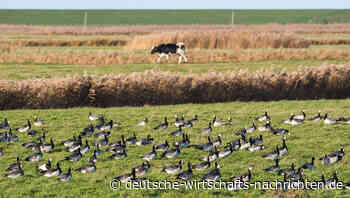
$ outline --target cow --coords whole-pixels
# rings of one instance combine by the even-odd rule
[[[158,53],[159,55],[158,60],[157,58],[157,63],[160,63],[161,58],[164,56],[166,56],[168,63],[170,63],[169,59],[169,55],[174,54],[175,54],[179,55],[178,64],[180,64],[182,60],[183,57],[184,59],[184,61],[187,62],[187,59],[185,55],[185,48],[184,43],[180,42],[178,43],[173,43],[161,44],[152,48],[151,53],[151,54]]]

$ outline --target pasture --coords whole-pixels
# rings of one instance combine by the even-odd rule
[[[164,197],[234,197],[349,197],[348,190],[272,190],[242,190],[238,191],[220,190],[134,190],[125,189],[111,190],[108,183],[114,178],[130,172],[131,168],[141,164],[143,155],[152,151],[152,145],[164,143],[166,139],[171,144],[182,139],[169,134],[178,128],[174,127],[175,115],[184,115],[186,120],[198,115],[199,122],[183,132],[189,134],[192,145],[205,143],[209,135],[215,140],[220,133],[223,144],[217,148],[222,151],[228,142],[239,139],[235,133],[244,127],[250,126],[255,118],[268,111],[271,116],[272,127],[289,129],[290,133],[285,136],[289,152],[279,160],[281,168],[288,168],[293,161],[298,168],[315,156],[315,170],[305,170],[304,179],[320,182],[322,173],[328,179],[337,170],[339,179],[345,183],[350,181],[349,159],[347,155],[350,138],[349,132],[350,125],[343,123],[328,126],[322,122],[306,122],[295,127],[282,123],[292,113],[299,114],[303,108],[309,118],[321,111],[322,115],[327,112],[330,118],[349,117],[349,98],[350,26],[346,24],[315,25],[310,23],[322,23],[326,15],[330,23],[347,23],[349,10],[263,11],[247,10],[235,11],[236,24],[295,23],[290,25],[240,25],[230,26],[231,18],[231,10],[133,11],[88,11],[88,27],[82,27],[84,11],[64,11],[24,10],[12,11],[0,10],[0,24],[21,24],[17,25],[0,25],[3,30],[0,34],[0,121],[7,117],[12,128],[17,128],[36,115],[46,123],[46,144],[52,137],[56,145],[53,152],[44,154],[40,162],[23,162],[24,176],[13,180],[3,176],[8,165],[15,162],[18,155],[24,158],[36,151],[25,149],[21,144],[35,139],[43,134],[43,127],[32,127],[40,133],[35,137],[29,137],[26,133],[12,132],[19,137],[19,143],[0,143],[4,154],[0,159],[0,195],[4,197]],[[51,158],[54,164],[70,154],[60,142],[80,133],[88,124],[97,122],[88,120],[89,112],[105,115],[106,119],[120,122],[121,126],[112,128],[110,142],[120,140],[122,135],[130,138],[134,131],[138,138],[145,138],[149,133],[154,139],[153,143],[145,146],[127,145],[128,158],[116,160],[108,159],[114,153],[105,151],[106,147],[100,147],[103,152],[96,164],[96,172],[84,174],[74,170],[88,163],[94,147],[77,162],[62,161],[61,167],[65,174],[70,166],[72,170],[72,181],[61,183],[55,177],[49,178],[41,176],[36,167]],[[263,171],[267,167],[274,165],[274,161],[263,159],[262,155],[273,151],[276,145],[282,146],[282,136],[276,136],[269,131],[261,132],[255,131],[246,138],[262,136],[266,150],[254,152],[243,150],[235,151],[227,158],[219,159],[221,178],[226,181],[232,177],[247,173],[247,168],[252,167],[252,181],[283,181],[283,176]],[[177,163],[182,158],[185,162],[183,170],[187,169],[186,162],[196,164],[207,152],[190,147],[181,149],[180,156],[170,159],[160,159],[161,151],[156,159],[151,161],[151,167],[145,177],[153,181],[162,180],[176,180],[176,176],[169,176],[162,171],[163,166]],[[177,65],[177,56],[171,56],[171,63],[156,64],[157,55],[150,55],[150,49],[155,43],[185,41],[189,63]],[[345,158],[335,164],[324,165],[317,159],[344,146]],[[233,124],[216,128],[209,134],[203,135],[199,133],[212,119],[215,113],[220,121],[231,117]],[[157,132],[152,128],[162,122],[166,115],[170,121],[169,129]],[[211,168],[203,171],[193,171],[193,180],[201,180],[205,173],[214,167],[212,162]],[[142,127],[134,125],[147,117],[150,123]],[[83,146],[87,139],[90,145],[99,138],[83,137]],[[98,25],[126,25],[122,26],[102,26]],[[256,122],[261,127],[265,122]],[[23,26],[28,23],[37,26]]]

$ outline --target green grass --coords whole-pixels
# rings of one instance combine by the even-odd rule
[[[112,129],[111,141],[119,140],[121,135],[128,137],[135,131],[140,139],[151,133],[155,139],[154,144],[163,143],[166,139],[172,143],[180,138],[173,138],[168,134],[176,128],[172,124],[167,131],[152,131],[153,127],[163,120],[163,116],[168,116],[171,122],[174,122],[173,114],[184,114],[186,119],[190,119],[197,113],[200,121],[191,129],[184,129],[190,136],[192,144],[204,143],[206,137],[198,134],[199,130],[207,126],[215,112],[220,120],[232,116],[234,125],[214,129],[211,135],[215,139],[218,134],[222,134],[224,143],[239,138],[233,134],[240,128],[250,125],[253,118],[261,114],[266,110],[271,113],[273,126],[288,128],[291,133],[287,138],[287,144],[289,148],[289,154],[283,157],[280,163],[282,168],[289,166],[293,161],[297,167],[310,160],[312,156],[318,158],[327,153],[333,152],[343,145],[348,152],[350,137],[349,131],[350,125],[340,125],[327,126],[322,123],[305,123],[299,126],[293,127],[281,124],[281,120],[287,118],[291,112],[298,113],[303,108],[308,116],[316,114],[318,110],[329,113],[330,117],[349,116],[350,100],[321,100],[317,101],[290,101],[268,102],[242,102],[207,104],[192,104],[169,106],[126,107],[101,109],[89,108],[60,109],[52,110],[16,110],[0,112],[0,118],[8,117],[13,127],[21,126],[27,119],[37,115],[47,123],[46,127],[49,131],[46,137],[52,137],[56,143],[78,134],[89,122],[87,118],[88,112],[101,113],[105,114],[107,118],[122,122],[122,127]],[[51,157],[55,162],[70,154],[61,146],[57,146],[53,153],[45,154],[41,163],[24,162],[24,171],[26,176],[16,179],[11,179],[0,176],[0,189],[2,197],[50,197],[54,196],[65,197],[206,197],[216,196],[221,197],[279,197],[285,196],[314,197],[349,197],[347,190],[336,190],[330,191],[324,190],[302,191],[282,193],[271,190],[252,190],[236,192],[221,190],[212,190],[200,191],[180,189],[179,191],[169,190],[141,190],[137,191],[122,189],[115,191],[109,190],[109,181],[115,177],[128,172],[135,166],[143,162],[140,157],[151,151],[151,144],[143,147],[128,146],[128,158],[121,160],[108,160],[110,153],[104,152],[97,164],[97,172],[87,175],[73,172],[73,181],[66,183],[59,183],[56,178],[50,178],[42,177],[34,168]],[[222,179],[226,180],[233,176],[246,173],[248,167],[253,167],[253,176],[252,181],[265,181],[284,180],[281,176],[263,172],[262,169],[272,165],[272,161],[263,159],[261,155],[271,151],[277,145],[281,145],[281,136],[275,136],[268,132],[254,132],[251,136],[263,135],[266,150],[255,153],[250,153],[246,151],[239,151],[228,157],[220,160]],[[177,159],[159,159],[151,161],[152,167],[146,177],[152,180],[175,180],[175,176],[168,176],[160,172],[163,165],[177,163],[180,158],[196,164],[199,158],[207,153],[192,148],[184,148]],[[337,164],[326,166],[316,160],[316,169],[312,171],[305,171],[305,178],[312,181],[319,180],[322,173],[329,177],[334,171],[338,169],[340,180],[347,182],[350,178],[350,170],[348,166],[350,159],[346,154],[344,159]],[[17,133],[21,142],[6,145],[2,143],[5,155],[1,158],[0,171],[3,175],[8,165],[14,162],[18,154],[24,158],[34,152],[25,149],[20,144],[33,140],[25,134]],[[75,169],[86,164],[91,152],[77,163],[63,162],[62,167],[65,173],[69,166]],[[151,120],[148,127],[135,127],[136,123],[145,117]],[[200,180],[207,171],[194,171],[194,180]],[[94,142],[96,138],[90,137],[88,142]]]
[[[0,10],[0,24],[15,24],[38,25],[83,25],[84,17],[84,13],[88,12],[88,25],[149,25],[156,24],[165,25],[178,24],[231,24],[232,10]],[[350,21],[350,10],[234,10],[235,14],[235,24],[258,24],[279,23],[283,24],[294,23],[322,23],[326,17],[330,23],[346,23]]]
[[[48,64],[36,64],[30,63],[20,64],[16,63],[0,64],[0,68],[3,72],[0,73],[0,79],[17,80],[21,80],[43,78],[62,77],[67,76],[88,74],[100,76],[108,74],[113,75],[117,75],[121,73],[129,74],[135,72],[142,72],[147,70],[156,69],[163,71],[178,72],[186,74],[190,73],[194,73],[198,74],[210,72],[226,72],[244,70],[252,72],[262,69],[270,69],[277,72],[284,69],[287,71],[296,71],[300,67],[316,67],[325,64],[347,64],[350,62],[346,60],[329,60],[325,61],[315,60],[289,60],[287,61],[272,61],[252,62],[230,63],[217,63],[195,64],[130,64],[124,65],[102,66],[78,65]]]

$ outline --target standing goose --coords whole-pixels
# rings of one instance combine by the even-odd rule
[[[315,122],[320,121],[324,118],[322,118],[321,113],[322,112],[318,111],[318,114],[315,116],[309,119],[309,121],[314,121]]]
[[[306,116],[305,112],[303,111],[305,110],[301,110],[301,114],[297,115],[294,116],[294,119],[301,120],[305,120]]]
[[[46,129],[43,128],[43,135],[35,139],[38,141],[40,141],[44,142],[46,139],[46,133],[47,133]]]
[[[270,120],[269,122],[268,120],[264,126],[260,126],[258,127],[258,131],[267,131],[271,130],[271,125]]]
[[[144,120],[137,123],[136,126],[144,126],[148,123],[148,119],[147,116]]]
[[[120,140],[113,142],[109,143],[110,148],[111,147],[122,146],[126,145],[126,143],[124,135],[121,135],[121,140]]]
[[[269,167],[264,169],[264,171],[269,172],[279,172],[280,170],[279,163],[279,159],[277,159],[279,158],[275,159],[275,165]]]
[[[30,130],[31,128],[31,124],[30,120],[27,120],[27,125],[24,125],[18,128],[16,128],[16,131],[21,132],[26,132]]]
[[[205,151],[209,152],[208,151],[212,150],[213,146],[213,141],[212,143],[211,138],[212,137],[208,136],[208,142],[197,146],[197,149],[201,149],[201,150]]]
[[[162,170],[162,172],[164,172],[168,174],[175,174],[182,170],[182,168],[183,160],[180,160],[177,165],[172,165],[164,166]]]
[[[183,134],[183,133],[182,129],[183,125],[179,125],[179,126],[178,130],[176,130],[170,133],[170,135],[174,136],[178,136]]]
[[[88,142],[88,140],[86,140],[86,144],[83,148],[81,145],[81,153],[84,154],[88,153],[90,150],[90,146]]]
[[[174,125],[177,127],[183,126],[185,122],[184,117],[184,115],[182,115],[182,118],[178,118],[177,114],[176,116],[175,114],[175,120]]]
[[[27,134],[29,135],[27,136],[36,136],[39,132],[36,130],[29,130]]]
[[[92,156],[89,158],[89,163],[93,163],[91,162],[96,163],[98,161],[97,154],[97,153],[96,149],[95,149]]]
[[[328,118],[328,113],[325,113],[324,118],[323,117],[324,124],[329,124],[327,125],[336,124],[338,121],[335,119]]]
[[[256,120],[260,122],[267,121],[271,120],[271,119],[267,112],[266,113],[266,110],[264,114],[260,116],[255,119]]]
[[[116,153],[110,156],[110,159],[119,159],[126,158],[128,156],[126,150],[124,149],[123,148],[122,152]]]
[[[52,159],[51,158],[46,162],[48,163],[45,163],[37,167],[38,170],[41,171],[46,171],[50,169],[51,169],[51,165]]]
[[[260,133],[259,137],[256,138],[252,138],[251,143],[251,144],[255,145],[259,145],[263,144],[263,137]]]
[[[100,131],[102,132],[95,133],[94,136],[96,138],[103,138],[105,136],[110,136],[111,134],[111,132],[109,131],[105,132],[107,131]]]
[[[176,147],[176,149],[169,150],[165,151],[162,155],[162,159],[163,158],[165,157],[171,159],[169,158],[173,158],[179,155],[180,153],[180,148],[178,147]]]
[[[135,144],[137,140],[136,133],[134,132],[132,137],[127,138],[126,141],[128,144]]]
[[[315,162],[315,157],[312,157],[312,159],[311,163],[306,163],[301,166],[302,169],[307,169],[311,170],[315,169],[314,160]]]
[[[295,175],[295,165],[296,164],[292,163],[290,168],[280,169],[280,170],[278,174],[281,175],[286,175],[287,177],[291,177],[294,173]]]
[[[180,149],[186,147],[190,144],[190,140],[188,134],[183,134],[183,139],[179,141],[173,143],[175,144],[172,144],[176,147],[179,147]]]
[[[142,163],[143,164],[136,167],[135,166],[135,170],[136,176],[141,177],[139,176],[143,176],[147,173],[151,166],[149,162],[147,161],[146,161]]]
[[[94,126],[92,124],[88,124],[90,125],[86,126],[80,134],[81,137],[90,137],[94,132]]]
[[[343,159],[344,153],[344,149],[343,147],[338,151],[336,151],[330,154],[327,154],[323,157],[319,159],[324,164],[332,164],[337,162]]]
[[[211,122],[209,122],[208,127],[201,130],[200,133],[201,134],[207,134],[211,132],[212,132],[212,126]]]
[[[219,179],[220,179],[221,175],[220,170],[219,171],[220,166],[219,166],[218,162],[215,162],[215,167],[214,169],[209,171],[208,173],[203,176],[203,180],[206,181],[215,181]]]
[[[217,120],[216,115],[214,114],[212,122],[214,127],[222,126],[230,124],[232,121],[233,120],[229,117],[227,122],[225,121],[221,121]]]
[[[234,177],[231,178],[231,181],[235,181],[240,180],[242,182],[249,182],[252,176],[251,172],[252,168],[250,166],[248,169],[248,173],[238,176]]]
[[[256,145],[252,144],[251,146],[247,148],[248,151],[253,152],[263,150],[265,149],[265,146],[261,144],[260,145]]]
[[[134,170],[133,168],[131,173],[127,173],[122,175],[115,178],[113,179],[116,180],[122,182],[120,183],[125,183],[136,178],[136,173],[135,168]]]
[[[246,133],[248,134],[253,132],[258,129],[257,128],[257,127],[254,121],[252,125],[253,126],[251,126],[247,128],[246,129]]]
[[[289,130],[281,128],[278,128],[276,129],[272,127],[270,127],[270,131],[275,135],[284,135],[290,132],[289,131]]]
[[[221,145],[222,143],[222,135],[220,134],[218,134],[218,138],[216,142],[215,140],[213,143],[214,148],[216,145],[217,147]]]
[[[78,136],[78,140],[75,142],[69,147],[68,148],[67,150],[70,152],[74,152],[78,150],[80,147],[81,149],[82,143],[82,139],[80,135]]]
[[[6,177],[12,178],[14,179],[24,175],[24,173],[20,165],[18,163],[17,165],[17,169],[12,171],[13,172],[5,173],[4,177],[5,176]]]
[[[192,163],[188,162],[188,170],[182,172],[177,175],[177,179],[188,180],[192,178],[193,177],[193,173],[192,169],[191,164]]]
[[[134,143],[138,146],[141,146],[151,144],[154,139],[152,138],[150,134],[146,136],[148,137],[147,138],[136,141],[136,143]]]
[[[38,147],[39,152],[35,153],[34,153],[30,155],[26,158],[25,157],[25,161],[37,162],[41,160],[43,156],[43,155],[42,151],[40,147]]]
[[[79,168],[75,170],[85,174],[95,172],[96,170],[96,166],[94,162],[92,162],[87,165],[85,165],[80,168]]]
[[[208,157],[207,161],[201,162],[192,166],[192,169],[202,171],[200,170],[204,170],[210,167],[211,165],[211,163]]]
[[[66,147],[70,147],[71,146],[77,141],[75,136],[73,136],[73,139],[68,139],[61,142],[60,145],[64,145]]]
[[[154,127],[154,130],[164,130],[168,128],[168,124],[167,117],[164,118],[164,123],[159,124],[158,126]]]
[[[65,160],[71,161],[72,162],[76,162],[80,160],[83,156],[82,156],[80,148],[78,148],[77,151],[76,151],[72,154],[66,157],[65,156]]]
[[[142,158],[143,159],[147,161],[155,160],[157,156],[156,150],[155,149],[155,145],[153,145],[152,150],[153,151],[149,153],[144,155]]]
[[[13,142],[11,143],[18,142],[19,141],[19,137],[15,135],[13,135],[11,127],[10,130],[8,134],[8,142]]]
[[[48,177],[58,176],[61,175],[62,171],[60,166],[60,162],[57,162],[56,166],[58,167],[55,169],[50,169],[44,172],[43,175],[43,176]]]
[[[105,120],[104,116],[102,116],[98,118],[98,122],[97,122],[95,127],[97,130],[101,130],[101,126],[102,128],[105,124]]]
[[[267,154],[263,155],[262,157],[266,159],[274,160],[279,158],[280,154],[278,146],[276,146],[276,150]]]
[[[10,126],[7,118],[4,118],[4,120],[1,124],[0,122],[0,129],[5,129],[6,130],[10,128]]]
[[[288,148],[286,144],[286,139],[287,138],[283,137],[282,142],[282,147],[279,148],[279,156],[282,156],[288,153]]]
[[[90,119],[88,120],[94,121],[99,119],[99,117],[98,116],[93,114],[90,112],[89,113],[88,118]]]
[[[223,150],[218,153],[218,157],[221,158],[225,158],[232,154],[234,150],[233,145],[230,143],[228,143],[227,146],[228,148]]]
[[[304,170],[303,168],[299,168],[297,172],[292,173],[289,177],[291,180],[292,181],[296,182],[297,181],[303,181],[303,176]]]
[[[104,139],[99,140],[95,142],[94,143],[95,146],[97,146],[97,145],[101,147],[104,146],[108,145],[109,142],[108,137],[109,136],[104,136]]]
[[[64,174],[61,174],[58,179],[59,181],[64,182],[71,181],[72,180],[71,167],[69,167],[68,170],[68,172]]]
[[[40,149],[44,152],[49,152],[53,151],[54,147],[54,143],[52,138],[50,138],[50,144],[44,144],[40,145]]]
[[[112,120],[109,121],[109,122],[100,127],[100,130],[103,131],[107,131],[112,129],[114,125],[114,121]]]
[[[190,123],[194,124],[198,122],[198,115],[195,115],[193,119],[192,119],[187,122],[192,122]]]
[[[207,161],[209,160],[211,162],[217,160],[219,157],[219,153],[216,146],[215,148],[214,146],[214,151],[207,155],[199,159],[202,161]]]
[[[165,152],[169,149],[169,145],[167,139],[164,144],[156,145],[156,151]]]
[[[38,119],[38,118],[35,114],[34,119],[34,123],[33,121],[34,126],[40,126],[44,125],[44,121]]]

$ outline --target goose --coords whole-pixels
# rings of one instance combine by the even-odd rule
[[[177,165],[172,165],[164,166],[162,170],[162,172],[164,172],[168,174],[176,174],[180,171],[182,170],[182,164],[184,163],[183,160],[180,160]]]
[[[29,130],[27,134],[29,135],[27,136],[36,136],[39,132],[36,130],[31,130],[30,131]]]
[[[121,140],[109,143],[110,148],[111,147],[120,146],[125,146],[126,144],[125,138],[124,135],[121,135]]]
[[[288,153],[288,148],[286,144],[286,140],[285,136],[282,140],[282,147],[279,148],[279,156],[282,156]]]
[[[164,123],[162,123],[152,129],[156,130],[164,130],[168,128],[168,124],[167,117],[164,118]]]
[[[90,146],[88,142],[88,140],[86,140],[86,144],[83,148],[82,146],[80,147],[82,155],[83,154],[85,154],[89,152],[90,150]]]
[[[43,131],[43,135],[35,139],[38,141],[40,141],[45,142],[46,138],[46,134],[47,132],[44,128]]]
[[[279,158],[275,159],[275,165],[269,167],[264,169],[265,172],[279,172],[280,170],[279,163],[279,159],[277,159]]]
[[[4,176],[7,177],[14,179],[24,175],[24,173],[21,166],[18,164],[17,165],[17,169],[12,171],[12,172],[7,173],[6,172]]]
[[[169,158],[173,158],[179,155],[180,153],[180,148],[178,147],[175,149],[165,151],[162,155],[162,159],[163,158],[165,157],[171,159]]]
[[[165,152],[169,149],[169,145],[167,139],[164,144],[156,145],[156,151]]]
[[[188,180],[192,178],[193,177],[193,173],[192,169],[191,164],[192,163],[188,162],[188,170],[182,172],[178,174],[177,175],[177,179]]]
[[[240,136],[246,135],[247,133],[246,128],[242,128],[240,129],[239,130],[239,131],[235,133],[235,135]]]
[[[302,119],[298,119],[294,116],[297,116],[293,114],[295,113],[291,113],[291,116],[287,119],[283,121],[283,123],[292,125],[294,126],[302,124],[304,120]]]
[[[174,125],[177,127],[183,126],[185,122],[184,117],[184,115],[182,115],[182,118],[178,118],[177,114],[176,116],[175,114],[175,120]]]
[[[109,121],[109,122],[100,127],[100,130],[103,131],[107,131],[112,129],[114,125],[114,121],[112,120]],[[116,124],[116,126],[119,126],[119,124]]]
[[[27,125],[24,125],[18,128],[16,128],[16,131],[21,132],[26,132],[30,130],[31,128],[31,124],[30,120],[27,120]]]
[[[77,141],[75,136],[74,135],[72,139],[68,139],[61,142],[60,145],[64,145],[66,147],[70,147],[71,146]]]
[[[323,117],[324,124],[328,124],[331,125],[332,124],[336,124],[338,121],[335,119],[328,118],[328,113],[325,113],[324,118]]]
[[[80,147],[81,149],[82,143],[82,139],[80,135],[78,136],[78,140],[73,144],[69,147],[66,149],[70,152],[74,152],[78,150]]]
[[[195,115],[193,119],[192,119],[187,122],[192,122],[190,123],[194,124],[198,122],[198,115]]]
[[[67,173],[63,174],[60,175],[58,179],[60,182],[64,182],[71,181],[72,180],[71,167],[69,167]]]
[[[324,184],[324,188],[325,187],[327,186],[328,188],[333,187],[333,188],[337,186],[337,184],[339,181],[337,174],[339,172],[335,171],[333,174],[333,177],[326,180],[325,176],[326,175],[322,174],[322,179],[321,179]]]
[[[22,144],[23,147],[34,150],[35,149],[42,144],[41,140],[40,143],[36,142],[26,142]]]
[[[267,121],[265,125],[264,126],[260,126],[258,127],[258,131],[269,131],[271,129],[271,125],[270,121]]]
[[[88,118],[90,119],[88,120],[94,121],[99,119],[99,117],[98,116],[93,114],[90,112],[89,113]]]
[[[91,162],[96,163],[98,160],[97,156],[97,152],[95,149],[93,153],[93,154],[89,159],[89,163],[93,163]]]
[[[315,121],[313,122],[321,121],[323,119],[321,115],[321,113],[322,112],[318,111],[317,115],[311,118],[309,118],[309,121]]]
[[[39,146],[40,148],[43,152],[51,152],[54,148],[54,143],[52,137],[50,140],[50,144],[43,144]]]
[[[136,143],[134,143],[138,146],[141,146],[151,144],[154,139],[152,138],[150,134],[146,136],[148,137],[147,138],[136,141]]]
[[[107,131],[100,131],[102,132],[95,133],[94,136],[96,138],[103,138],[105,136],[110,136],[111,134],[111,132],[109,131],[105,132]]]
[[[248,134],[253,133],[256,129],[257,131],[257,127],[254,121],[252,125],[253,126],[251,126],[247,128],[246,128],[245,132]]]
[[[0,129],[5,129],[6,130],[10,128],[10,126],[7,118],[4,118],[4,120],[1,124],[0,122]]]
[[[101,149],[100,151],[100,146],[98,145],[94,146],[96,147],[94,151],[96,151],[97,156],[98,155],[101,155],[102,153]]]
[[[65,156],[65,160],[73,162],[77,162],[78,161],[83,157],[81,153],[80,148],[78,148],[77,151],[76,151],[72,154],[66,157]]]
[[[284,175],[288,177],[290,177],[296,173],[295,170],[295,165],[296,164],[292,163],[290,168],[281,169],[278,174],[280,175]]]
[[[114,120],[110,121],[112,122],[112,127],[120,127],[121,125],[121,123],[116,121],[112,121]]]
[[[234,150],[233,145],[230,143],[228,143],[227,146],[228,148],[223,150],[218,153],[218,157],[221,158],[225,158],[232,154]]]
[[[341,147],[339,151],[336,151],[328,155],[331,156],[337,156],[342,158],[343,156],[344,158],[345,152],[344,147]]]
[[[94,130],[94,126],[92,124],[88,124],[90,125],[86,126],[80,134],[81,137],[89,137],[93,134]]]
[[[251,172],[252,168],[253,167],[249,167],[248,169],[248,173],[240,175],[240,176],[233,177],[232,176],[231,181],[235,181],[240,180],[242,182],[249,182],[251,180],[252,174]]]
[[[141,158],[147,161],[155,160],[157,156],[156,150],[155,149],[155,145],[153,145],[152,150],[152,152],[146,154]]]
[[[99,140],[95,142],[94,143],[95,146],[97,146],[97,145],[101,147],[104,146],[108,145],[109,139],[108,141],[108,136],[104,136],[104,139]]]
[[[240,140],[240,145],[239,149],[244,150],[242,149],[246,149],[250,147],[252,143],[250,141],[252,140],[251,137],[249,141],[246,140],[246,136],[244,134]]]
[[[215,148],[214,146],[214,152],[212,152],[209,154],[199,159],[202,161],[207,161],[209,160],[211,162],[217,160],[219,157],[219,153],[216,146]]]
[[[58,176],[61,175],[62,171],[60,166],[60,162],[57,162],[56,167],[56,169],[50,169],[44,172],[43,175],[43,176],[48,177]]]
[[[25,158],[25,161],[37,162],[41,160],[43,156],[42,149],[41,151],[40,145],[38,148],[39,152],[35,153],[32,154]]]
[[[128,144],[135,144],[137,140],[136,133],[134,132],[132,137],[127,138],[126,141]]]
[[[94,162],[90,163],[81,167],[77,169],[75,170],[78,171],[84,174],[91,173],[96,171],[96,166]]]
[[[289,131],[289,130],[281,128],[278,128],[276,129],[272,127],[271,126],[270,131],[275,135],[284,135],[290,132]]]
[[[40,165],[36,168],[40,171],[46,171],[50,169],[51,169],[51,165],[52,159],[50,159],[52,158],[48,159],[47,163],[45,163],[41,165]]]
[[[179,149],[187,147],[190,143],[190,140],[188,134],[183,134],[183,139],[174,143],[173,145],[176,147],[177,147],[181,148]]]
[[[223,121],[219,121],[216,119],[216,115],[214,113],[212,124],[213,122],[213,126],[215,127],[227,125],[231,122],[232,122],[232,120],[229,116],[228,121],[229,122]]]
[[[35,114],[34,119],[34,123],[33,121],[34,126],[40,126],[44,125],[44,121],[38,119],[38,118]]]
[[[136,176],[141,177],[139,176],[143,176],[147,173],[151,166],[149,162],[147,161],[144,162],[140,165],[136,167],[135,166],[135,170]]]
[[[13,142],[11,143],[18,142],[19,141],[19,137],[15,135],[12,134],[12,131],[11,128],[8,134],[8,142]]]
[[[211,140],[211,138],[212,137],[208,136],[208,142],[197,146],[197,149],[204,150],[202,151],[207,151],[207,152],[211,150],[212,150],[213,146],[213,144]]]
[[[131,173],[127,173],[122,175],[115,178],[113,179],[116,180],[122,182],[120,183],[125,183],[132,180],[136,178],[136,173],[135,168],[134,170],[133,168]]]
[[[255,120],[260,122],[264,121],[268,121],[271,120],[271,119],[267,112],[265,111],[266,112],[262,115],[256,118]]]
[[[343,159],[345,152],[344,154],[344,149],[343,147],[338,151],[336,151],[330,154],[327,154],[323,157],[319,159],[324,164],[332,164],[337,162]]]
[[[101,130],[101,126],[102,128],[105,124],[105,120],[104,116],[100,116],[102,117],[99,117],[98,122],[97,122],[95,127],[97,130]]]
[[[209,168],[210,168],[211,164],[211,162],[209,158],[208,157],[207,161],[201,162],[192,166],[192,169],[201,171],[206,169]]]
[[[148,119],[147,116],[144,120],[137,123],[136,126],[144,126],[148,123]]]
[[[303,168],[299,168],[298,171],[293,173],[289,176],[290,180],[295,182],[298,181],[303,181],[303,176],[304,170]]]
[[[183,134],[182,127],[184,125],[179,125],[179,126],[178,130],[176,130],[170,133],[170,135],[174,136],[178,136]]]
[[[215,168],[211,170],[206,174],[204,175],[202,180],[205,181],[215,181],[219,179],[220,179],[221,175],[220,171],[219,169],[220,167],[218,163],[219,162],[215,162]]]
[[[117,145],[108,147],[106,150],[107,151],[118,153],[122,153],[123,151],[123,149],[124,151],[126,147],[125,143],[124,145]]]
[[[218,138],[216,142],[215,140],[213,143],[214,148],[216,146],[220,146],[222,143],[222,135],[220,134],[218,134]]]
[[[263,150],[265,149],[265,146],[261,144],[259,145],[252,145],[246,149],[249,151],[252,152]]]
[[[200,133],[201,134],[207,134],[211,132],[212,132],[212,126],[211,122],[209,122],[208,127],[201,130]]]
[[[261,135],[258,136],[260,137],[254,138],[251,139],[251,144],[254,145],[261,145],[263,142],[263,136]]]
[[[182,126],[184,127],[182,128],[192,128],[193,127],[193,123],[190,121],[185,122]]]
[[[262,156],[262,157],[266,159],[273,160],[278,159],[280,155],[280,152],[278,146],[276,146],[276,150],[272,152],[266,154]]]
[[[110,159],[119,159],[126,158],[128,156],[126,150],[124,149],[123,148],[122,152],[116,153],[110,156]]]
[[[297,115],[294,116],[294,119],[301,120],[305,120],[306,116],[305,112],[303,111],[305,110],[301,110],[301,114]]]
[[[315,169],[314,160],[315,162],[315,157],[312,157],[312,159],[311,163],[306,163],[301,166],[302,169],[307,169],[311,170]]]
[[[19,156],[16,158],[16,162],[9,165],[9,166],[6,170],[6,171],[17,170],[18,170],[19,166],[22,167],[21,163],[21,159]]]

